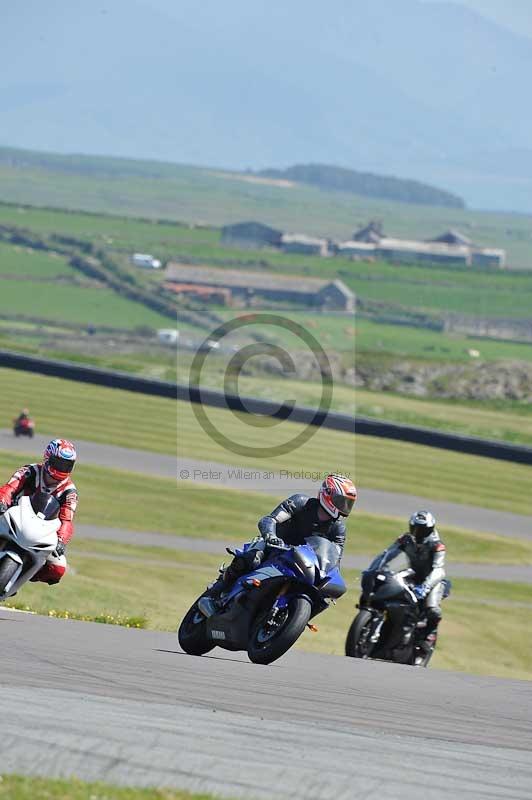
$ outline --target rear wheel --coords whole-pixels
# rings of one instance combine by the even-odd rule
[[[265,614],[261,615],[252,628],[250,640],[248,647],[248,655],[251,661],[258,664],[267,664],[271,663],[286,653],[302,634],[310,618],[312,610],[310,601],[306,598],[299,597],[294,599],[283,609],[271,609]]]
[[[206,618],[199,610],[196,601],[186,614],[181,623],[178,629],[178,641],[180,646],[187,654],[194,655],[201,655],[206,653],[213,649],[214,645],[208,638],[206,628]]]
[[[368,658],[374,645],[369,640],[373,616],[369,610],[361,609],[353,621],[349,629],[346,640],[345,649],[346,656],[357,658]]]
[[[9,555],[5,555],[0,560],[0,595],[4,594],[11,580],[19,568],[20,564],[16,561],[12,559]]]

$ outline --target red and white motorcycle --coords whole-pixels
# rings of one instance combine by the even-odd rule
[[[0,516],[0,602],[13,595],[43,567],[49,555],[54,552],[58,544],[57,532],[60,526],[58,517],[60,505],[56,498],[43,492],[37,492],[31,496],[22,496],[17,503]]]

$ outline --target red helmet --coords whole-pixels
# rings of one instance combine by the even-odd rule
[[[357,497],[356,489],[352,480],[345,476],[336,474],[330,474],[324,480],[320,488],[318,497],[321,505],[325,510],[330,515],[336,520],[340,514],[347,517],[351,512]]]
[[[62,439],[53,439],[47,446],[44,452],[43,462],[44,468],[49,475],[56,481],[62,481],[68,478],[75,465],[77,456],[75,448],[72,442]]]

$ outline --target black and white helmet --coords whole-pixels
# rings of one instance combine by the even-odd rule
[[[418,543],[422,543],[425,539],[433,533],[436,525],[436,521],[433,515],[430,511],[420,510],[410,516],[409,525],[410,534],[415,537],[415,538]]]

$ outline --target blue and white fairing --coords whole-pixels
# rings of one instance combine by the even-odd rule
[[[274,548],[267,558],[259,568],[238,579],[225,599],[224,605],[229,605],[241,592],[249,590],[249,586],[255,581],[265,582],[282,578],[291,579],[290,588],[278,598],[279,608],[287,604],[292,596],[307,595],[311,601],[324,601],[342,596],[347,589],[339,570],[340,550],[338,546],[324,537],[312,536],[305,539],[305,544],[294,547]],[[244,544],[243,550],[237,550],[235,555],[242,555],[258,546],[255,542]]]

